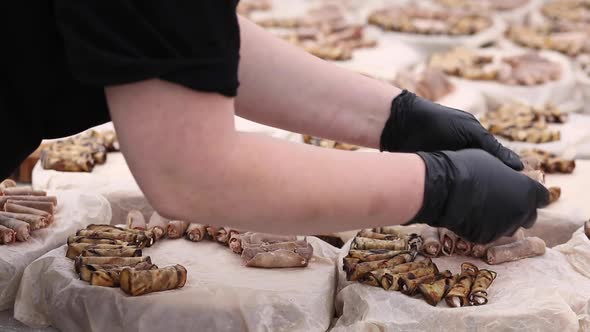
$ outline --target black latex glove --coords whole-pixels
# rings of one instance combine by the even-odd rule
[[[530,228],[537,218],[537,208],[545,206],[549,203],[549,192],[542,184],[508,167],[485,151],[476,149],[468,149],[460,151],[422,152],[416,153],[424,160],[426,167],[426,174],[424,200],[422,208],[412,222],[426,223],[435,227],[446,227],[467,240],[478,243],[488,243],[504,235],[511,235],[520,227]]]
[[[472,148],[484,150],[493,155],[510,167],[516,170],[522,170],[523,166],[518,155],[500,144],[479,122],[472,114],[437,104],[417,96],[405,90],[394,99],[391,108],[391,114],[386,123],[380,139],[380,151],[399,152],[408,152],[449,150],[454,151]]]

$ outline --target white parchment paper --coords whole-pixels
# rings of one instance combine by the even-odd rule
[[[332,331],[523,331],[578,331],[589,326],[588,298],[590,300],[590,280],[576,271],[568,262],[565,256],[556,250],[548,249],[544,256],[494,266],[490,266],[481,261],[459,256],[434,259],[440,270],[449,269],[455,273],[459,272],[461,263],[468,261],[475,264],[479,267],[491,269],[497,272],[498,276],[489,290],[489,302],[486,306],[474,307],[450,308],[443,301],[435,307],[429,305],[423,299],[409,297],[398,292],[390,292],[379,288],[346,281],[341,267],[339,267],[339,291],[336,300],[336,307],[339,317]],[[343,251],[341,257],[346,254],[348,244]]]
[[[180,263],[188,269],[188,280],[183,289],[156,293],[130,298],[117,288],[93,287],[79,280],[73,269],[73,262],[65,257],[66,246],[54,250],[31,264],[25,272],[15,308],[15,318],[32,327],[42,327],[50,325],[64,331],[186,331],[190,330],[209,331],[324,331],[328,329],[333,313],[333,298],[335,289],[337,252],[335,248],[313,237],[307,238],[314,247],[314,257],[306,269],[264,269],[248,268],[241,265],[241,258],[226,247],[209,241],[194,243],[184,239],[164,240],[145,250],[143,254],[151,256],[153,263],[161,267]]]
[[[36,259],[50,251],[66,243],[67,237],[79,229],[91,224],[107,224],[111,217],[110,207],[107,201],[100,195],[84,193],[77,191],[52,191],[47,194],[57,196],[58,202],[57,211],[54,217],[54,222],[49,227],[32,232],[28,242],[18,242],[8,245],[0,245],[0,311],[12,308],[23,273],[26,267]]]

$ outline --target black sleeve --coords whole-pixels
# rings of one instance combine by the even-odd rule
[[[68,63],[74,77],[84,84],[98,86],[116,85],[154,78],[158,78],[180,84],[192,89],[210,92],[217,92],[227,96],[236,96],[238,84],[237,72],[239,57],[239,27],[236,14],[237,0],[55,0],[55,13],[58,26],[64,41]]]
[[[0,85],[0,112],[4,124],[3,131],[5,141],[2,147],[2,157],[0,160],[0,181],[9,177],[17,168],[41,143],[41,137],[39,133],[35,128],[29,111],[25,110],[13,111],[17,108],[6,95],[7,94],[14,99],[13,89],[8,88],[3,81]]]

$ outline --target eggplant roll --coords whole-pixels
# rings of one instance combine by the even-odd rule
[[[150,270],[135,270],[132,268],[127,268],[123,269],[120,275],[120,288],[126,293],[133,296],[137,296],[153,292],[169,290],[181,288],[185,285],[187,278],[187,269],[180,265],[176,265],[163,268]]]
[[[486,258],[486,262],[491,265],[503,263],[541,255],[545,254],[546,247],[545,242],[541,239],[537,237],[528,237],[521,240],[507,244],[492,247],[487,250]]]

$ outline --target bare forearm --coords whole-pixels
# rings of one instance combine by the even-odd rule
[[[296,47],[273,36],[242,17],[240,23],[242,43],[239,75],[241,84],[236,102],[236,113],[241,116],[265,124],[297,132],[309,134],[374,148],[378,147],[380,134],[389,115],[391,101],[401,91],[394,86],[346,70],[310,55]]]
[[[233,125],[233,100],[216,94],[193,91],[174,84],[155,80],[107,88],[107,98],[124,155],[139,185],[154,208],[166,216],[198,222],[229,225],[244,229],[282,233],[306,234],[337,231],[405,222],[415,215],[422,204],[425,172],[422,160],[415,154],[357,153],[325,149],[273,139],[265,136],[235,132]]]
[[[214,220],[219,224],[228,224],[239,228],[282,233],[308,234],[346,230],[407,222],[416,214],[422,203],[424,171],[423,161],[415,154],[401,154],[352,153],[318,148],[286,142],[254,134],[238,134],[230,145],[221,147],[224,151],[223,164],[205,171],[199,167],[190,167],[190,163],[180,163],[189,167],[180,168],[175,177],[177,181],[170,189],[176,188],[178,192],[174,200],[182,199],[179,210],[169,210],[181,217],[195,216],[198,220]],[[186,179],[199,179],[198,192]]]

